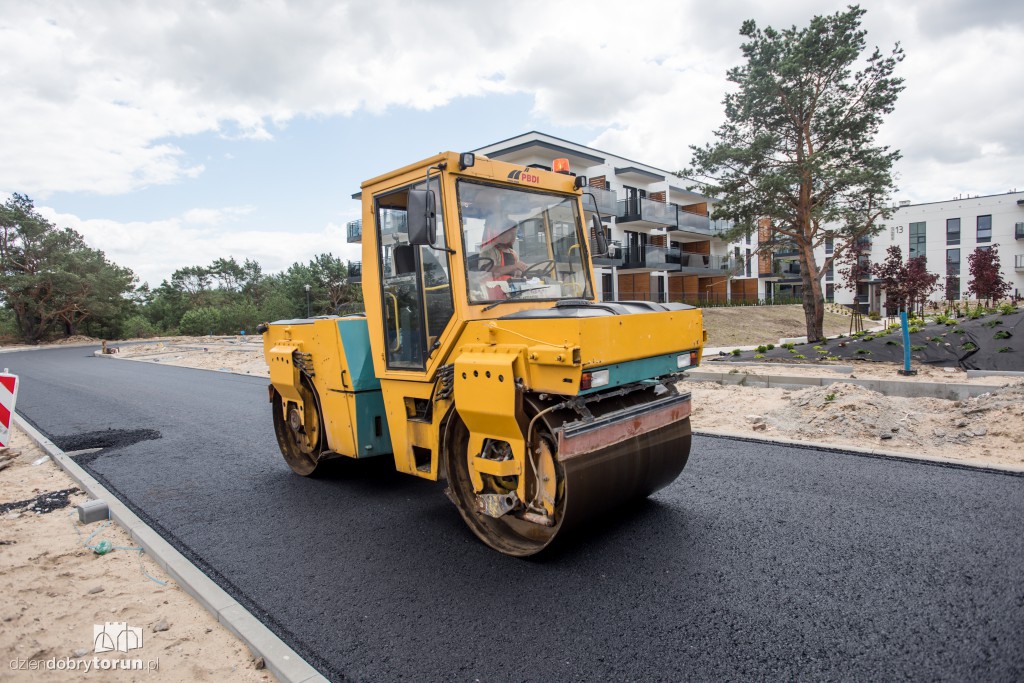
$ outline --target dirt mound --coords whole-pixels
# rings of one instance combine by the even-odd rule
[[[825,387],[815,387],[795,392],[790,396],[789,407],[775,410],[766,415],[768,422],[777,428],[797,434],[801,438],[841,435],[847,438],[872,441],[893,439],[898,434],[903,442],[919,443],[920,437],[915,432],[912,416],[901,406],[897,407],[897,400],[857,385],[845,383],[834,383]]]

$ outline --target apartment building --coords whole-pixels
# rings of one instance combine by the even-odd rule
[[[731,245],[719,237],[724,227],[708,218],[715,199],[685,188],[685,181],[668,171],[539,132],[533,131],[473,150],[488,157],[525,166],[550,169],[553,158],[567,158],[573,173],[587,177],[589,186],[588,206],[599,210],[611,248],[606,255],[594,258],[596,285],[603,300],[632,300],[674,301],[696,304],[758,298],[757,257],[748,258],[754,248],[750,239]]]
[[[940,276],[941,288],[930,296],[933,301],[966,299],[969,278],[968,256],[977,248],[990,248],[997,244],[1003,278],[1011,284],[1011,294],[1024,297],[1024,192],[1013,191],[1002,194],[958,198],[944,201],[915,204],[901,202],[883,232],[871,238],[868,258],[872,264],[884,261],[890,245],[900,246],[904,259],[920,256],[926,256],[928,270]],[[871,310],[879,310],[884,303],[884,294],[874,281],[865,279],[859,286],[857,292],[843,287],[835,289],[835,302],[843,304],[859,303]]]

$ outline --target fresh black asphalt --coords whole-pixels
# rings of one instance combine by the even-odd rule
[[[385,462],[344,462],[323,480],[292,475],[276,450],[264,379],[92,357],[92,347],[8,353],[2,363],[21,377],[17,411],[67,450],[103,443],[106,450],[81,458],[87,469],[324,674],[337,680],[494,681],[842,679],[1022,680],[1024,671],[1024,477],[728,439],[695,438],[690,462],[679,481],[651,498],[618,512],[542,559],[520,560],[500,556],[475,540],[436,484],[393,473]]]

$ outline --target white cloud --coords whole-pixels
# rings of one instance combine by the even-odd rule
[[[240,261],[246,258],[257,260],[267,273],[279,272],[296,262],[308,262],[313,255],[308,245],[331,245],[323,249],[344,260],[361,261],[360,244],[347,244],[344,224],[329,223],[318,230],[297,231],[292,229],[252,230],[233,224],[250,211],[253,207],[227,207],[220,209],[192,209],[177,217],[147,222],[122,222],[104,219],[85,220],[73,214],[61,213],[47,207],[36,207],[44,217],[60,227],[68,227],[80,232],[91,247],[102,250],[112,261],[132,268],[141,280],[156,287],[175,270],[189,265],[209,265],[214,259],[234,256]]]
[[[534,114],[560,124],[584,124],[601,130],[590,142],[609,151],[674,170],[687,164],[689,144],[705,143],[721,120],[726,69],[740,62],[738,26],[747,17],[778,28],[805,24],[812,14],[843,10],[847,0],[824,5],[806,0],[768,6],[753,0],[709,4],[690,0],[651,0],[630,5],[599,0],[584,5],[527,0],[484,3],[462,0],[409,3],[397,0],[213,3],[194,1],[158,5],[142,2],[98,3],[12,3],[0,18],[0,150],[0,190],[21,191],[42,198],[57,190],[116,194],[202,175],[204,165],[182,153],[181,141],[203,132],[268,140],[295,116],[330,116],[400,107],[431,109],[459,97],[518,92],[534,96]],[[902,183],[910,198],[926,199],[954,173],[980,191],[1002,189],[1024,165],[1024,92],[1009,83],[1024,59],[1024,28],[1007,1],[943,0],[944,13],[923,1],[867,0],[868,42],[886,49],[899,39],[908,52],[901,70],[909,85],[884,131],[884,142],[903,150]]]

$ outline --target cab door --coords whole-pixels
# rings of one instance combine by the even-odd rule
[[[390,370],[424,371],[431,353],[454,312],[449,256],[445,249],[442,206],[437,212],[438,228],[438,242],[434,247],[410,245],[408,226],[408,191],[428,189],[426,181],[374,197],[375,208],[380,279],[380,292],[386,367]],[[438,181],[432,180],[429,187],[440,200],[441,195]]]

